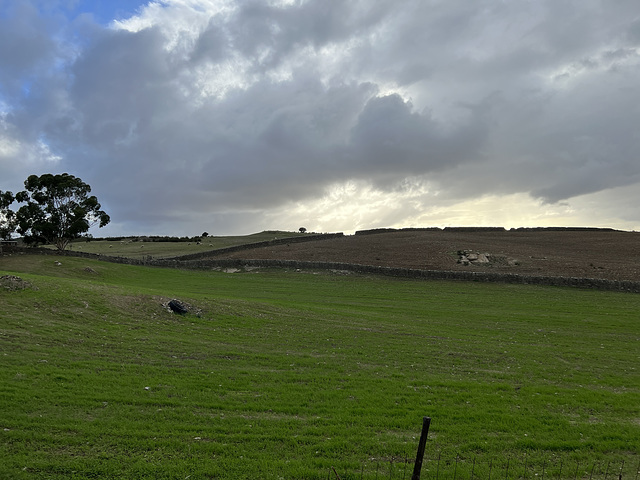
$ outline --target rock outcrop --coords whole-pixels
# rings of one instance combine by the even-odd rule
[[[519,264],[519,263],[516,259],[510,258],[505,255],[496,255],[488,253],[484,253],[467,250],[460,250],[457,252],[458,258],[457,263],[461,264],[465,266],[472,265],[492,265],[490,264],[515,266]]]

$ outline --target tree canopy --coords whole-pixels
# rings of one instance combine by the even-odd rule
[[[0,239],[8,239],[15,229],[14,220],[14,212],[9,208],[15,199],[11,191],[4,192],[0,191]]]
[[[89,195],[91,187],[80,179],[67,173],[57,175],[45,174],[41,176],[31,175],[24,181],[25,190],[17,193],[14,199],[19,203],[25,203],[15,213],[11,212],[14,222],[14,226],[28,244],[49,243],[54,244],[60,250],[64,250],[70,241],[81,236],[88,231],[90,227],[97,224],[102,227],[110,223],[110,217],[102,210],[97,198]]]

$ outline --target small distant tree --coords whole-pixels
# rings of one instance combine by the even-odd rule
[[[300,227],[299,230],[300,233],[304,233],[308,230],[304,227]]]
[[[46,174],[41,176],[31,175],[24,182],[25,190],[16,194],[15,200],[20,203],[26,203],[14,214],[18,233],[24,236],[25,243],[29,244],[48,243],[54,244],[61,252],[67,247],[70,241],[80,237],[88,231],[90,227],[97,224],[102,228],[110,222],[110,217],[102,210],[97,198],[89,195],[91,187],[80,179],[70,174],[65,173],[60,175]]]
[[[204,237],[205,238],[209,236],[208,231],[207,233],[206,231],[202,233],[201,237]]]
[[[0,191],[0,239],[9,239],[11,235],[15,230],[14,213],[9,207],[14,202],[15,198],[11,191],[4,192]]]

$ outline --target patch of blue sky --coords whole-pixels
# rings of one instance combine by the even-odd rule
[[[29,97],[31,92],[31,82],[29,81],[23,81],[21,85],[21,89],[23,97]]]
[[[68,2],[68,14],[72,17],[83,14],[91,14],[96,22],[103,25],[108,25],[115,20],[122,20],[127,19],[136,14],[145,6],[151,2],[151,0],[76,0],[78,1]]]

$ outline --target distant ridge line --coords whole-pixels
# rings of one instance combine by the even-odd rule
[[[458,227],[446,227],[442,228],[438,227],[394,228],[380,228],[356,231],[354,235],[365,235],[400,232],[423,231],[467,232],[526,232],[530,231],[534,232],[547,231],[591,231],[614,232],[625,232],[621,230],[605,227],[520,227],[507,229],[504,227],[465,226],[464,226]]]

